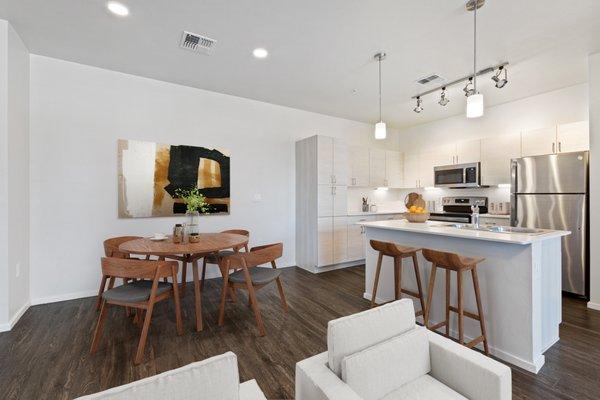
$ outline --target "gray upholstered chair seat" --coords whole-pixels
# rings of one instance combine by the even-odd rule
[[[214,264],[218,264],[221,257],[222,258],[236,253],[232,250],[222,250],[217,253],[213,253],[205,257],[207,263]]]
[[[268,283],[274,280],[280,276],[281,271],[277,269],[267,268],[254,267],[249,269],[249,271],[253,284],[258,285],[263,285]],[[229,275],[229,281],[236,283],[246,283],[244,272],[243,270],[239,270]]]
[[[142,280],[140,281],[131,282],[121,286],[115,287],[104,292],[102,295],[105,300],[111,301],[126,302],[131,303],[147,301],[150,297],[152,285],[153,281]],[[158,282],[157,295],[159,295],[171,290],[173,284],[165,282]]]

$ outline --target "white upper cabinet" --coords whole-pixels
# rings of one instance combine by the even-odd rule
[[[456,145],[456,153],[454,161],[455,164],[475,163],[481,161],[481,140],[473,140],[458,142]]]
[[[349,161],[348,158],[348,148],[346,144],[340,139],[333,139],[333,185],[341,185],[343,186],[348,184]]]
[[[521,134],[510,134],[486,138],[481,140],[481,177],[483,185],[488,185],[509,184],[511,172],[511,159],[521,157]]]
[[[386,151],[385,157],[386,163],[386,167],[385,169],[386,173],[385,186],[393,188],[401,188],[403,184],[403,154],[399,152],[395,151]]]
[[[348,214],[347,201],[347,186],[333,186],[333,216],[345,216]]]
[[[318,135],[317,138],[317,184],[333,184],[333,138]]]
[[[370,157],[368,148],[361,146],[349,146],[348,150],[349,154],[350,175],[348,181],[348,185],[352,186],[363,187],[369,186],[369,159]]]
[[[375,187],[380,187],[385,186],[386,172],[386,151],[378,149],[369,149],[370,161],[370,186]]]
[[[532,130],[522,132],[522,157],[550,154],[557,152],[556,135],[556,126],[552,127]]]
[[[334,215],[334,187],[330,185],[318,185],[317,190],[317,217],[330,217]]]
[[[419,187],[419,182],[420,176],[419,171],[419,165],[420,155],[417,153],[404,153],[404,171],[403,188],[415,188]]]
[[[557,132],[557,152],[570,152],[585,151],[589,150],[589,121],[581,121],[579,122],[558,125]]]
[[[430,187],[434,185],[434,177],[433,172],[434,166],[439,165],[447,165],[451,163],[439,164],[440,155],[433,152],[421,153],[418,160],[418,166],[417,170],[418,178],[418,187]]]

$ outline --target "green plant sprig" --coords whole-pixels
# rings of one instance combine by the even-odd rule
[[[210,205],[206,201],[206,197],[202,194],[198,188],[183,189],[179,188],[175,190],[175,194],[186,204],[186,208],[187,212],[192,212],[197,211],[201,213],[206,214],[210,211]]]

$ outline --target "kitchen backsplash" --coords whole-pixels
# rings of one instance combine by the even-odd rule
[[[349,187],[347,195],[348,207],[348,212],[353,213],[360,212],[362,207],[362,197],[367,197],[369,200],[369,204],[376,204],[378,212],[405,212],[404,199],[408,193],[413,192],[421,193],[425,201],[435,201],[437,209],[435,211],[441,211],[441,198],[448,196],[481,196],[488,197],[489,202],[506,202],[510,201],[510,187],[502,188],[495,187],[471,189],[450,189],[434,188],[426,190],[424,189],[391,189],[385,190],[381,189],[359,188]]]

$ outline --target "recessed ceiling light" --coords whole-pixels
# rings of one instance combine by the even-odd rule
[[[124,5],[118,2],[114,1],[108,1],[107,6],[108,10],[115,14],[115,15],[123,17],[129,15],[129,9]]]
[[[254,57],[262,59],[267,57],[268,56],[268,52],[266,49],[262,48],[257,48],[253,50],[253,55]]]

